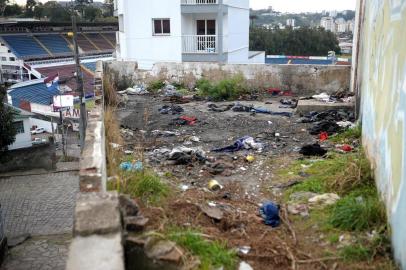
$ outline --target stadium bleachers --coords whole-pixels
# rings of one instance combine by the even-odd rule
[[[35,36],[43,45],[47,47],[47,49],[52,52],[50,53],[57,54],[70,53],[73,51],[69,48],[69,44],[67,42],[61,35],[57,34],[52,34],[50,35],[37,35]]]
[[[18,58],[27,59],[46,59],[51,58],[54,56],[69,55],[74,54],[67,41],[62,35],[67,35],[63,33],[59,34],[51,33],[50,34],[40,35],[25,34],[5,35],[0,34],[0,39],[3,39],[9,48]],[[115,34],[111,32],[107,32],[105,33],[79,33],[77,37],[78,39],[78,45],[82,52],[89,54],[98,53],[113,52],[115,48],[116,40]],[[48,51],[53,54],[54,55],[49,55]]]
[[[89,62],[87,63],[81,63],[82,67],[83,65],[84,67],[92,72],[95,72],[96,68],[96,62]]]
[[[90,42],[89,41],[83,34],[78,34],[77,37],[77,41],[80,48],[85,52],[98,51],[98,49]]]
[[[47,105],[51,104],[53,100],[53,96],[58,94],[59,92],[57,88],[47,88],[44,82],[40,82],[35,84],[24,86],[13,90],[9,92],[12,100],[12,105],[18,108],[20,107],[20,102],[25,101],[38,104]]]
[[[25,58],[28,57],[34,57],[49,56],[49,55],[45,49],[31,36],[27,35],[4,35],[6,36],[2,36],[2,37],[7,44],[8,44],[10,48],[17,57]]]
[[[114,48],[105,38],[98,33],[89,33],[85,35],[95,43],[100,50],[113,50]]]

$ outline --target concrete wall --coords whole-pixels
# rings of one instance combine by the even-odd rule
[[[39,145],[28,148],[24,148],[5,152],[0,152],[0,173],[22,170],[41,169],[51,170],[56,168],[56,160],[55,145],[52,143],[48,143],[50,144]]]
[[[227,63],[237,63],[241,64],[244,63],[248,63],[249,39],[249,1],[229,1],[228,16],[228,26],[227,24],[228,31],[223,33],[226,35],[227,43],[228,60]]]
[[[356,50],[356,57],[354,69],[354,89],[361,94],[361,114],[363,126],[363,143],[374,167],[377,184],[387,206],[393,237],[393,245],[396,259],[402,264],[402,269],[406,269],[406,129],[406,30],[406,0],[394,0],[390,1],[378,0],[363,0],[358,2],[359,8],[359,15],[357,19],[358,29],[356,42],[359,46]]]
[[[124,270],[124,249],[122,245],[122,228],[118,194],[115,192],[106,192],[106,163],[105,140],[104,116],[103,111],[103,96],[98,94],[96,105],[89,115],[86,132],[85,145],[81,155],[79,176],[80,186],[80,193],[77,198],[74,217],[74,226],[73,233],[74,237],[70,246],[66,270]],[[95,93],[102,94],[102,61],[97,63],[95,74]]]
[[[261,87],[272,87],[284,89],[290,89],[301,95],[305,95],[323,92],[331,93],[340,90],[349,90],[351,70],[349,66],[325,66],[303,65],[260,65],[254,64],[240,65],[209,63],[158,63],[154,65],[151,71],[134,70],[135,64],[130,62],[114,62],[107,64],[110,69],[118,72],[120,76],[133,76],[133,80],[141,80],[151,76],[165,76],[174,80],[178,80],[183,77],[192,74],[197,78],[201,78],[202,74],[212,71],[211,73],[220,73],[234,74],[241,73],[256,86]]]

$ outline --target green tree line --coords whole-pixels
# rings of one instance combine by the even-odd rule
[[[337,38],[335,34],[322,28],[312,28],[304,27],[297,29],[293,29],[289,27],[282,29],[277,28],[273,29],[265,29],[267,28],[253,26],[250,30],[250,49],[254,51],[266,51],[267,54],[272,55],[293,55],[310,56],[327,55],[329,51],[335,51],[338,55],[341,52]]]
[[[41,20],[47,20],[53,22],[66,22],[70,21],[70,11],[68,7],[64,7],[56,1],[50,1],[43,3],[33,0],[27,0],[25,6],[21,6],[17,4],[11,4],[9,0],[0,0],[0,14],[4,17],[12,17],[33,18]],[[104,5],[100,8],[96,6],[84,4],[82,0],[77,0],[76,12],[80,17],[81,21],[91,22],[110,21],[115,21],[113,14],[113,5],[112,0],[106,0]]]

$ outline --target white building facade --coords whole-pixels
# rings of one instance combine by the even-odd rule
[[[147,1],[133,0],[115,0],[115,10],[119,20],[119,30],[117,34],[117,60],[137,61],[140,69],[150,69],[156,62],[209,62],[232,63],[265,63],[265,52],[254,53],[249,51],[249,0],[151,0]]]
[[[324,28],[326,31],[330,31],[334,33],[336,32],[336,25],[334,19],[335,18],[329,17],[322,17],[321,19],[320,26]]]

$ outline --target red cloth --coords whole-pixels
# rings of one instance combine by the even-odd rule
[[[319,134],[319,140],[322,141],[326,141],[329,137],[327,132],[323,132]]]
[[[181,118],[179,119],[184,120],[186,121],[188,125],[193,125],[197,122],[197,118],[192,116],[193,117],[183,116],[179,117]]]
[[[350,145],[346,144],[342,146],[341,149],[342,150],[346,152],[351,152],[353,149]]]

